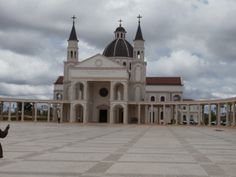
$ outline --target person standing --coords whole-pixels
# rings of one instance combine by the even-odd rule
[[[4,138],[8,135],[8,131],[10,127],[10,125],[8,124],[3,132],[0,128],[0,138]],[[0,144],[0,158],[3,158],[3,153],[1,143]]]

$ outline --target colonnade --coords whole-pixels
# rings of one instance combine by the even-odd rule
[[[228,126],[236,126],[235,107],[236,103],[236,98],[227,98],[229,99],[215,100],[187,101],[155,102],[128,102],[125,104],[119,104],[115,102],[113,104],[111,102],[109,115],[110,119],[108,123],[117,123],[114,118],[115,118],[114,110],[115,110],[117,105],[123,109],[123,124],[130,123],[130,119],[131,117],[129,107],[131,106],[135,108],[137,120],[137,124],[176,124],[174,125],[185,124],[190,125],[190,124],[211,126],[214,125],[219,126],[223,125]],[[0,120],[3,120],[4,116],[6,121],[12,121],[13,119],[12,113],[15,112],[11,110],[13,104],[22,103],[17,110],[17,114],[20,113],[20,119],[17,121],[25,121],[25,104],[30,103],[32,104],[32,121],[39,121],[38,108],[40,104],[47,105],[46,116],[46,122],[55,121],[71,121],[69,120],[63,120],[63,108],[66,104],[68,105],[72,105],[71,101],[59,100],[42,100],[24,99],[20,99],[0,98]],[[84,109],[83,116],[83,123],[88,123],[87,109],[82,108]],[[8,109],[3,110],[3,104],[7,104],[5,103],[9,104],[4,107],[8,107]],[[189,118],[193,114],[194,121]],[[184,121],[184,115],[187,118]],[[74,107],[70,106],[70,110]],[[73,109],[72,112],[76,113]],[[3,116],[3,111],[5,113]]]

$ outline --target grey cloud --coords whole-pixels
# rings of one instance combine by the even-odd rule
[[[70,18],[73,14],[79,17],[76,21],[76,27],[79,37],[80,57],[83,59],[91,56],[97,53],[102,53],[107,44],[115,37],[113,33],[118,24],[117,20],[121,18],[124,22],[123,25],[127,31],[127,39],[132,43],[137,27],[137,21],[136,16],[140,13],[143,17],[141,22],[143,34],[145,39],[145,53],[148,64],[148,74],[158,76],[182,76],[185,81],[185,91],[187,97],[200,98],[213,98],[223,96],[229,96],[234,94],[236,84],[232,76],[236,75],[235,64],[236,53],[234,49],[236,45],[236,23],[233,18],[236,14],[236,2],[232,0],[213,1],[201,0],[184,1],[176,0],[149,0],[145,1],[135,0],[122,0],[118,1],[114,0],[102,0],[98,1],[90,0],[61,0],[39,1],[22,0],[22,1],[13,0],[9,2],[0,1],[0,19],[1,23],[0,30],[0,62],[7,60],[10,56],[5,52],[8,51],[14,54],[10,64],[13,65],[15,60],[24,61],[29,68],[27,72],[23,63],[18,63],[14,66],[19,74],[10,69],[7,70],[0,66],[0,83],[9,84],[16,88],[26,85],[41,86],[45,85],[45,90],[47,90],[49,85],[63,72],[63,62],[66,58],[66,46],[72,23]],[[173,60],[173,52],[185,51],[188,55],[180,55],[180,59],[183,63]],[[37,89],[31,96],[36,98],[37,92],[40,97],[44,94],[48,96],[48,92],[41,92]],[[18,92],[13,92],[20,95],[28,95]],[[12,94],[9,92],[5,92],[4,95]],[[30,68],[29,63],[33,63]],[[165,66],[163,71],[161,66]]]

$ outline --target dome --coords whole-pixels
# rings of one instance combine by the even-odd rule
[[[105,49],[103,53],[104,56],[109,57],[133,57],[133,48],[131,44],[126,40],[123,38],[118,38],[114,40],[105,48]],[[119,28],[118,26],[117,30]]]
[[[122,32],[126,33],[125,29],[121,26],[120,26],[116,28],[115,32]]]

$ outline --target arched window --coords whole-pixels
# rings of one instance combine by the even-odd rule
[[[151,96],[151,101],[155,101],[155,97],[153,96]]]
[[[73,58],[73,51],[71,51],[71,58]]]
[[[140,59],[140,51],[137,51],[137,58]]]
[[[74,53],[74,58],[76,58],[76,50]]]
[[[173,98],[174,101],[180,101],[181,97],[179,95],[175,95]]]
[[[62,94],[58,93],[56,95],[56,99],[59,100],[63,99],[62,98]]]
[[[129,63],[129,68],[131,71],[131,63]]]
[[[123,66],[126,66],[126,62],[123,62]]]
[[[160,101],[163,102],[165,101],[165,97],[163,96],[161,96]]]
[[[121,37],[122,39],[123,35],[121,32]]]

